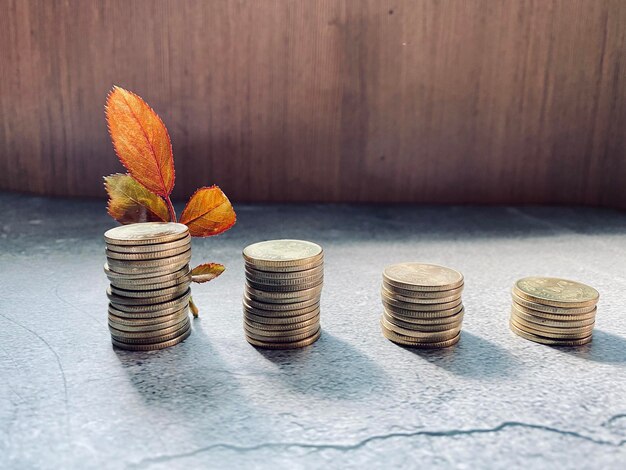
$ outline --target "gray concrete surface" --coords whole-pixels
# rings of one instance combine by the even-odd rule
[[[150,353],[130,353],[112,349],[106,324],[103,232],[112,225],[102,202],[57,200],[0,193],[0,468],[118,469],[267,468],[625,468],[626,453],[626,213],[582,208],[501,208],[350,206],[238,206],[239,223],[224,236],[193,241],[194,262],[217,261],[228,265],[225,274],[213,283],[193,286],[194,297],[202,311],[189,341],[168,350]],[[255,349],[244,341],[240,305],[244,275],[240,250],[250,242],[284,236],[318,241],[326,250],[326,273],[322,312],[323,338],[312,347],[292,352],[268,352]],[[449,350],[422,352],[401,348],[384,339],[378,329],[380,272],[386,264],[407,260],[435,261],[461,270],[466,275],[466,315],[461,343]],[[589,283],[602,292],[593,344],[575,349],[558,349],[527,342],[508,331],[509,289],[516,278],[533,274],[561,276]]]

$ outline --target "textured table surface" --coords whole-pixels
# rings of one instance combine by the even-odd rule
[[[193,335],[181,345],[153,353],[130,353],[113,349],[107,331],[103,232],[115,224],[106,216],[103,202],[54,200],[0,193],[0,468],[381,468],[414,467],[439,468],[625,468],[626,447],[626,213],[582,208],[497,208],[353,206],[238,206],[238,225],[221,237],[193,240],[194,262],[215,261],[227,264],[227,270],[217,281],[192,287],[202,318],[193,321]],[[244,276],[241,249],[251,242],[273,238],[301,238],[319,242],[325,249],[325,285],[322,298],[322,339],[307,349],[282,352],[257,350],[244,341],[240,303]],[[448,350],[424,352],[401,348],[384,339],[379,332],[381,270],[386,264],[413,259],[456,267],[466,275],[465,318],[461,342]],[[508,331],[509,289],[516,278],[536,274],[571,278],[594,285],[602,295],[592,344],[574,349],[558,349],[527,342]]]

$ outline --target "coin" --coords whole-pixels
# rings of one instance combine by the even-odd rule
[[[297,337],[300,339],[305,339],[301,336],[307,337],[319,329],[319,322],[316,321],[311,324],[288,330],[282,329],[283,330],[272,329],[272,330],[256,327],[252,324],[244,320],[244,327],[247,334],[258,339],[265,338],[270,338],[272,342],[275,338],[282,340],[286,338],[293,338]]]
[[[305,339],[315,334],[320,328],[318,324],[313,327],[308,329],[305,333],[294,335],[272,336],[262,335],[251,331],[248,327],[244,325],[245,334],[249,338],[267,343],[288,343],[300,341]]]
[[[455,345],[459,341],[461,333],[459,333],[451,339],[439,342],[425,343],[414,340],[409,337],[397,334],[381,325],[381,329],[384,336],[391,341],[404,346],[425,349],[436,349],[449,347]]]
[[[183,224],[168,222],[142,222],[116,227],[105,232],[104,237],[107,243],[113,245],[137,245],[165,243],[177,240],[187,236],[189,232],[187,226]]]
[[[246,285],[254,289],[260,290],[266,293],[295,293],[300,292],[322,286],[323,281],[320,277],[320,279],[312,283],[296,285],[274,285],[270,286],[256,283],[250,281],[246,281]]]
[[[188,312],[188,307],[183,308],[172,313],[158,317],[150,318],[129,318],[117,315],[109,309],[108,318],[109,322],[114,323],[116,328],[121,329],[125,326],[134,328],[160,325],[178,319],[182,319]]]
[[[255,269],[246,265],[245,270],[246,276],[249,276],[253,279],[273,279],[277,280],[296,279],[300,279],[306,277],[315,276],[323,274],[323,264],[321,263],[314,268],[300,271],[284,272],[268,272]]]
[[[383,280],[383,286],[386,291],[392,293],[393,296],[400,296],[418,299],[435,299],[448,298],[458,296],[462,293],[463,286],[454,289],[443,291],[421,291],[402,289],[394,286]]]
[[[173,271],[168,267],[163,269],[159,272],[143,272],[132,274],[122,274],[110,270],[107,263],[104,264],[104,270],[109,280],[119,282],[136,282],[140,284],[147,283],[158,283],[168,281],[182,276],[191,272],[190,271],[188,264],[181,267],[177,270]]]
[[[254,319],[247,315],[244,315],[245,324],[255,329],[267,331],[288,331],[302,329],[319,323],[319,312],[315,312],[316,314],[305,320],[298,318],[296,322],[288,323],[261,323],[254,321]]]
[[[269,279],[271,278],[257,278],[246,273],[246,280],[251,284],[255,284],[261,286],[262,289],[277,287],[292,286],[298,288],[305,285],[310,284],[314,285],[320,283],[323,279],[323,271],[318,272],[320,273],[311,276],[295,278],[287,278],[283,279],[277,278]]]
[[[289,312],[285,315],[292,315],[291,312],[306,308],[319,303],[319,296],[311,296],[303,301],[280,303],[281,304],[275,303],[269,304],[264,302],[260,302],[252,298],[245,293],[244,292],[243,300],[244,298],[244,303],[253,308],[264,310],[269,310],[277,314],[280,312]]]
[[[243,306],[244,312],[252,314],[257,316],[273,318],[286,318],[295,316],[299,316],[307,314],[312,311],[320,309],[319,301],[307,307],[299,309],[284,311],[277,311],[266,309],[261,309],[250,307],[244,299]]]
[[[445,341],[455,336],[460,332],[461,328],[460,324],[442,332],[425,332],[417,330],[402,328],[390,322],[383,316],[381,320],[382,325],[387,329],[401,335],[425,342],[434,342]]]
[[[422,304],[410,303],[398,301],[388,296],[382,291],[382,302],[386,307],[403,314],[409,316],[411,312],[415,312],[415,316],[423,316],[422,314],[433,312],[433,317],[440,316],[448,316],[449,314],[444,312],[452,309],[457,308],[461,305],[461,297],[455,300],[450,302],[434,304]]]
[[[147,299],[151,300],[156,299],[161,299],[164,297],[173,296],[173,298],[185,292],[189,289],[189,282],[188,282],[171,287],[162,289],[150,290],[136,290],[120,289],[112,285],[111,284],[110,290],[112,294],[123,297],[142,299]]]
[[[510,327],[513,332],[519,336],[525,339],[535,342],[547,345],[556,346],[578,346],[583,345],[589,343],[592,339],[592,335],[579,339],[571,340],[567,340],[548,338],[528,333],[523,330],[518,328],[514,324],[510,323]]]
[[[546,305],[526,300],[520,297],[513,291],[512,296],[514,303],[533,310],[546,313],[552,315],[580,315],[587,314],[595,310],[597,306],[593,305],[588,307],[572,308],[563,308]]]
[[[175,266],[179,264],[187,264],[191,258],[191,250],[189,249],[180,254],[161,259],[147,260],[135,260],[131,261],[125,260],[115,260],[108,257],[107,262],[109,269],[118,272],[125,273],[118,268],[123,268],[126,270],[134,269],[138,271],[148,272],[148,271],[169,266]]]
[[[383,317],[391,323],[403,328],[420,330],[425,331],[439,331],[448,329],[453,326],[460,325],[464,315],[463,311],[456,315],[440,319],[423,319],[416,321],[412,319],[399,318],[385,310],[383,313]]]
[[[134,261],[143,261],[167,258],[178,255],[190,250],[190,243],[188,243],[180,247],[161,251],[157,251],[145,253],[120,253],[106,249],[105,254],[108,259]]]
[[[122,342],[117,341],[112,338],[112,342],[115,347],[122,349],[134,351],[149,351],[162,349],[170,347],[178,344],[188,338],[191,333],[191,329],[190,328],[178,336],[173,339],[165,341],[147,344],[130,344]]]
[[[177,322],[169,326],[155,330],[148,330],[134,331],[120,330],[109,324],[109,329],[112,336],[121,341],[134,340],[145,340],[164,337],[172,334],[188,326],[189,320],[187,316],[185,316]]]
[[[246,261],[256,266],[281,267],[289,267],[298,266],[315,262],[323,257],[323,249],[318,245],[309,241],[284,239],[285,240],[273,240],[255,243],[246,247],[243,251],[243,256]]]
[[[192,279],[191,274],[185,275],[185,276],[161,283],[150,283],[146,284],[142,283],[139,284],[134,281],[129,282],[125,282],[117,280],[110,282],[111,286],[118,289],[140,291],[153,291],[160,290],[191,283]]]
[[[111,288],[107,289],[107,295],[111,303],[115,305],[136,306],[145,306],[157,304],[160,304],[180,298],[184,294],[189,295],[190,291],[189,286],[183,286],[183,288],[175,290],[173,293],[151,297],[129,297],[117,295],[111,291]]]
[[[301,291],[291,292],[268,292],[247,286],[246,290],[248,297],[249,297],[255,300],[267,303],[294,303],[306,301],[312,298],[318,298],[321,292],[322,286],[321,285]]]
[[[266,325],[270,329],[282,327],[286,329],[292,326],[300,323],[304,323],[315,320],[315,321],[319,322],[320,318],[320,310],[316,309],[306,314],[290,317],[265,317],[259,316],[245,312],[244,315],[244,319],[251,323]]]
[[[190,292],[189,291],[180,297],[172,300],[161,303],[146,305],[132,305],[118,304],[114,302],[110,302],[110,307],[112,307],[119,311],[129,313],[139,313],[147,316],[147,314],[164,311],[172,307],[173,307],[177,310],[187,305],[189,300]]]
[[[513,302],[512,307],[514,314],[529,321],[536,323],[554,326],[557,326],[561,324],[584,326],[595,323],[596,310],[584,315],[552,315],[536,311],[522,307]]]
[[[287,273],[298,273],[304,271],[308,271],[323,265],[323,256],[314,261],[299,265],[293,266],[271,266],[267,265],[259,266],[251,263],[245,260],[245,265],[246,269],[262,270],[263,272],[272,273],[282,274]]]
[[[534,328],[512,316],[509,322],[516,327],[528,333],[548,338],[557,339],[579,339],[587,336],[592,333],[593,327],[580,329],[580,332],[574,332],[570,333],[566,332],[554,332],[550,331],[546,328]]]
[[[598,291],[584,284],[564,279],[545,277],[529,277],[518,280],[513,287],[513,292],[519,297],[523,299],[549,306],[574,308],[591,307],[597,303],[599,296]]]
[[[171,340],[185,333],[190,327],[190,322],[188,318],[175,327],[169,328],[166,330],[171,330],[171,332],[157,336],[151,336],[150,332],[130,336],[132,335],[130,333],[120,332],[111,332],[111,337],[118,342],[130,344],[148,344]]]
[[[566,334],[571,335],[586,336],[592,333],[594,325],[593,323],[589,325],[579,326],[567,325],[567,322],[564,322],[560,325],[554,326],[550,326],[543,324],[534,323],[514,314],[512,317],[517,325],[522,329],[534,330],[538,332],[537,334],[543,333],[554,334]]]
[[[389,291],[383,286],[382,289],[382,294],[387,297],[391,297],[398,301],[406,303],[415,304],[438,304],[452,302],[460,299],[462,294],[456,294],[448,297],[436,298],[416,298],[403,296]]]
[[[116,331],[120,331],[130,333],[138,333],[160,331],[176,326],[180,324],[188,313],[186,311],[184,315],[178,314],[171,320],[156,324],[146,325],[132,325],[116,323],[109,315],[108,325]]]
[[[442,291],[454,289],[460,287],[464,282],[462,274],[455,270],[445,267],[432,264],[416,263],[401,263],[386,267],[383,272],[383,279],[388,283],[402,289],[421,291]]]
[[[115,245],[107,244],[107,250],[112,251],[117,253],[138,254],[156,252],[160,252],[188,245],[191,243],[191,237],[188,233],[186,236],[178,240],[172,242],[142,245]]]
[[[256,340],[246,335],[246,340],[252,345],[256,347],[270,349],[296,349],[311,345],[318,340],[321,335],[321,328],[315,334],[308,338],[298,341],[287,343],[268,343],[261,341]]]

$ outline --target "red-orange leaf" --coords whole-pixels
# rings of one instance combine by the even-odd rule
[[[151,192],[135,180],[130,175],[120,174],[114,174],[104,178],[106,190],[109,196],[108,212],[114,219],[123,224],[141,222],[164,221],[169,221],[169,216],[167,207],[163,199]]]
[[[225,268],[223,265],[216,263],[206,263],[198,266],[193,269],[191,273],[192,277],[192,281],[198,283],[202,283],[210,281],[214,279],[224,272]]]
[[[201,237],[205,237],[219,234],[227,230],[234,225],[236,219],[236,215],[230,202],[220,188],[216,186],[200,188],[193,194],[182,213],[180,219],[180,223],[187,225],[192,236]]]
[[[115,150],[120,160],[134,178],[151,191],[166,198],[173,189],[175,179],[174,164],[171,143],[166,127],[156,113],[137,95],[115,86],[107,98],[106,115],[109,130]]]

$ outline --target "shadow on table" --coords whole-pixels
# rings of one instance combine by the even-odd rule
[[[351,345],[323,330],[320,339],[312,345],[305,348],[294,350],[276,350],[256,349],[264,358],[278,366],[280,373],[274,376],[296,392],[304,394],[317,394],[326,398],[350,400],[377,393],[386,386],[388,382],[385,371],[374,362]]]
[[[564,353],[590,361],[609,364],[626,364],[626,338],[601,330],[595,329],[593,332],[593,340],[588,344],[576,347],[552,347],[554,349]]]
[[[477,379],[486,379],[509,378],[515,375],[520,369],[520,363],[515,357],[503,348],[492,342],[463,330],[459,343],[451,347],[433,350],[412,348],[406,347],[405,349],[435,365],[457,375]]]

